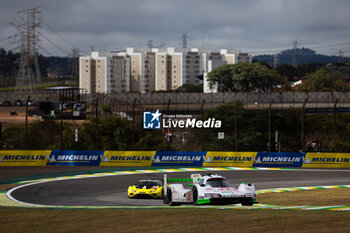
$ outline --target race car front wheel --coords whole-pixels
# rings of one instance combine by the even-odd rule
[[[253,206],[254,203],[253,198],[250,198],[246,200],[241,203],[243,207],[244,206]]]
[[[198,191],[196,187],[193,187],[192,192],[192,199],[194,204],[197,205],[198,203]]]
[[[179,203],[174,202],[176,203],[174,203],[172,199],[172,192],[170,188],[168,189],[167,190],[167,194],[164,199],[164,203],[169,205],[172,206],[177,206],[181,204]]]

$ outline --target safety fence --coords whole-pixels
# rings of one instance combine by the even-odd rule
[[[169,103],[172,105],[179,105],[178,107],[185,105],[197,105],[203,103],[208,106],[231,102],[236,99],[245,105],[251,105],[255,106],[273,104],[287,107],[295,107],[299,108],[302,104],[310,105],[314,107],[333,107],[336,100],[337,100],[337,107],[348,107],[350,103],[350,91],[346,92],[340,92],[336,91],[332,92],[290,92],[271,92],[267,93],[251,92],[230,92],[212,93],[190,92],[165,92],[143,93],[131,93],[91,94],[81,94],[80,99],[93,102],[89,104],[94,104],[97,96],[101,102],[112,104],[129,104],[143,106],[151,106],[156,105],[160,108],[163,104],[166,107]],[[12,103],[18,99],[25,102],[28,97],[28,93],[24,92],[0,92],[0,101],[8,100]],[[59,94],[54,92],[50,94],[47,90],[43,91],[37,91],[29,97],[36,102],[47,101],[51,101],[55,102],[51,97]]]
[[[58,165],[69,166],[101,166],[146,167],[169,166],[174,167],[178,166],[185,167],[255,167],[290,168],[350,168],[350,153],[288,153],[250,152],[226,152],[204,151],[195,152],[187,151],[69,151],[47,150],[27,150],[23,151],[17,150],[0,151],[0,166],[54,166]]]

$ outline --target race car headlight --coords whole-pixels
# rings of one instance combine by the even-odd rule
[[[216,193],[206,193],[205,196],[205,198],[217,198],[221,197],[221,195]]]
[[[256,197],[256,194],[252,193],[249,193],[245,194],[245,197]]]
[[[136,192],[136,190],[132,189],[131,190],[132,192]]]

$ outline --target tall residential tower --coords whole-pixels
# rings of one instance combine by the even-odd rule
[[[249,54],[235,51],[221,50],[217,53],[207,49],[198,49],[194,48],[190,49],[182,48],[127,48],[125,52],[92,52],[90,56],[80,57],[80,72],[79,87],[85,89],[87,93],[111,93],[134,92],[148,93],[154,91],[166,91],[175,90],[185,84],[204,85],[204,92],[216,92],[215,87],[212,91],[207,84],[206,76],[208,72],[217,67],[226,64],[233,64],[243,62],[251,62],[252,58]]]

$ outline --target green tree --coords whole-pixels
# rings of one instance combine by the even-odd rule
[[[111,106],[109,104],[105,103],[101,103],[100,105],[100,109],[102,109],[102,112],[108,114],[106,115],[111,114],[112,110],[111,111]]]
[[[304,80],[303,84],[298,87],[298,90],[303,91],[346,91],[350,90],[343,79],[342,74],[341,72],[337,71],[329,71],[324,69],[320,69],[315,72],[312,73],[307,75],[305,80]]]
[[[2,134],[4,149],[13,150],[25,149],[25,128],[15,127],[9,127],[4,130]]]
[[[203,85],[186,84],[185,84],[183,85],[182,86],[177,88],[176,91],[185,92],[203,92]]]
[[[232,64],[221,66],[215,69],[208,74],[208,79],[210,87],[212,87],[217,84],[219,91],[248,91],[258,91],[267,92],[272,88],[278,85],[282,85],[286,84],[286,79],[280,76],[276,71],[265,66],[259,63],[241,63],[237,64]]]
[[[59,141],[59,136],[60,128],[59,124],[54,121],[36,121],[28,125],[28,137],[26,138],[25,128],[21,127],[10,127],[4,130],[3,135],[4,140],[4,144],[7,149],[31,149],[36,150],[47,149],[53,144]]]
[[[203,150],[208,150],[221,151],[226,150],[230,151],[234,150],[235,141],[234,138],[235,116],[235,108],[237,108],[237,121],[240,122],[243,120],[243,112],[245,111],[242,104],[239,102],[232,101],[232,102],[225,104],[219,106],[214,109],[206,110],[204,113],[202,121],[210,118],[214,118],[222,121],[221,129],[192,129],[189,143],[193,146],[193,149],[198,150],[203,144]],[[225,139],[218,139],[218,132],[224,132]],[[235,106],[237,102],[237,107]]]
[[[306,141],[310,141],[317,144],[317,151],[334,151],[335,146],[334,142],[337,141],[337,152],[350,152],[350,114],[337,114],[336,129],[336,135],[334,135],[334,114],[317,114],[313,115],[307,115],[305,122],[306,127],[305,131],[306,137]]]
[[[167,143],[163,136],[163,135],[156,131],[153,131],[146,133],[143,131],[142,135],[135,145],[135,149],[138,150],[157,150],[155,151],[162,150],[173,150],[171,146],[168,144]]]
[[[289,64],[280,64],[282,65],[278,65],[276,71],[282,76],[284,76],[288,78],[288,80],[292,80],[294,77],[298,76],[297,68],[296,68],[293,66]]]
[[[109,116],[100,119],[96,129],[96,118],[92,118],[87,121],[82,125],[78,131],[78,142],[75,142],[75,129],[71,127],[65,127],[63,139],[63,143],[64,149],[85,150],[127,150],[131,149],[131,138],[132,122],[125,119],[113,116]],[[52,149],[57,149],[60,147],[59,142],[52,144]]]
[[[50,120],[45,120],[47,121],[36,121],[32,123],[29,125],[28,138],[28,142],[29,142],[26,148],[29,149],[37,149],[35,150],[42,149],[48,149],[50,145],[51,145],[56,142],[59,141],[60,129],[58,122]]]
[[[190,142],[193,146],[193,148],[198,149],[203,143],[203,149],[206,150],[231,151],[235,150],[236,141],[235,140],[235,108],[236,102],[234,101],[229,103],[218,106],[217,108],[205,111],[204,116],[204,120],[210,118],[214,118],[222,121],[222,127],[219,129],[195,129],[191,130],[191,137]],[[269,142],[268,121],[268,110],[261,110],[257,111],[251,110],[246,110],[241,103],[237,102],[237,139],[238,151],[268,151],[267,143]],[[301,112],[298,110],[286,110],[278,112],[271,111],[271,141],[273,144],[271,148],[274,152],[274,134],[277,129],[279,132],[279,139],[282,151],[289,152],[299,151],[301,147],[301,143],[300,139],[301,135]],[[225,139],[218,139],[218,132],[224,132]],[[201,134],[203,131],[203,138]]]
[[[65,125],[63,137],[63,145],[66,150],[133,150],[132,141],[132,121],[127,120],[126,118],[122,118],[111,115],[110,116],[102,118],[99,121],[97,129],[96,128],[96,119],[92,118],[90,119],[80,127],[78,137],[78,142],[75,142],[75,128],[71,126]],[[136,150],[171,150],[171,147],[166,142],[161,131],[157,130],[146,130],[142,128],[141,123],[135,126],[134,139]],[[58,141],[50,146],[51,149],[59,149],[60,145]]]

